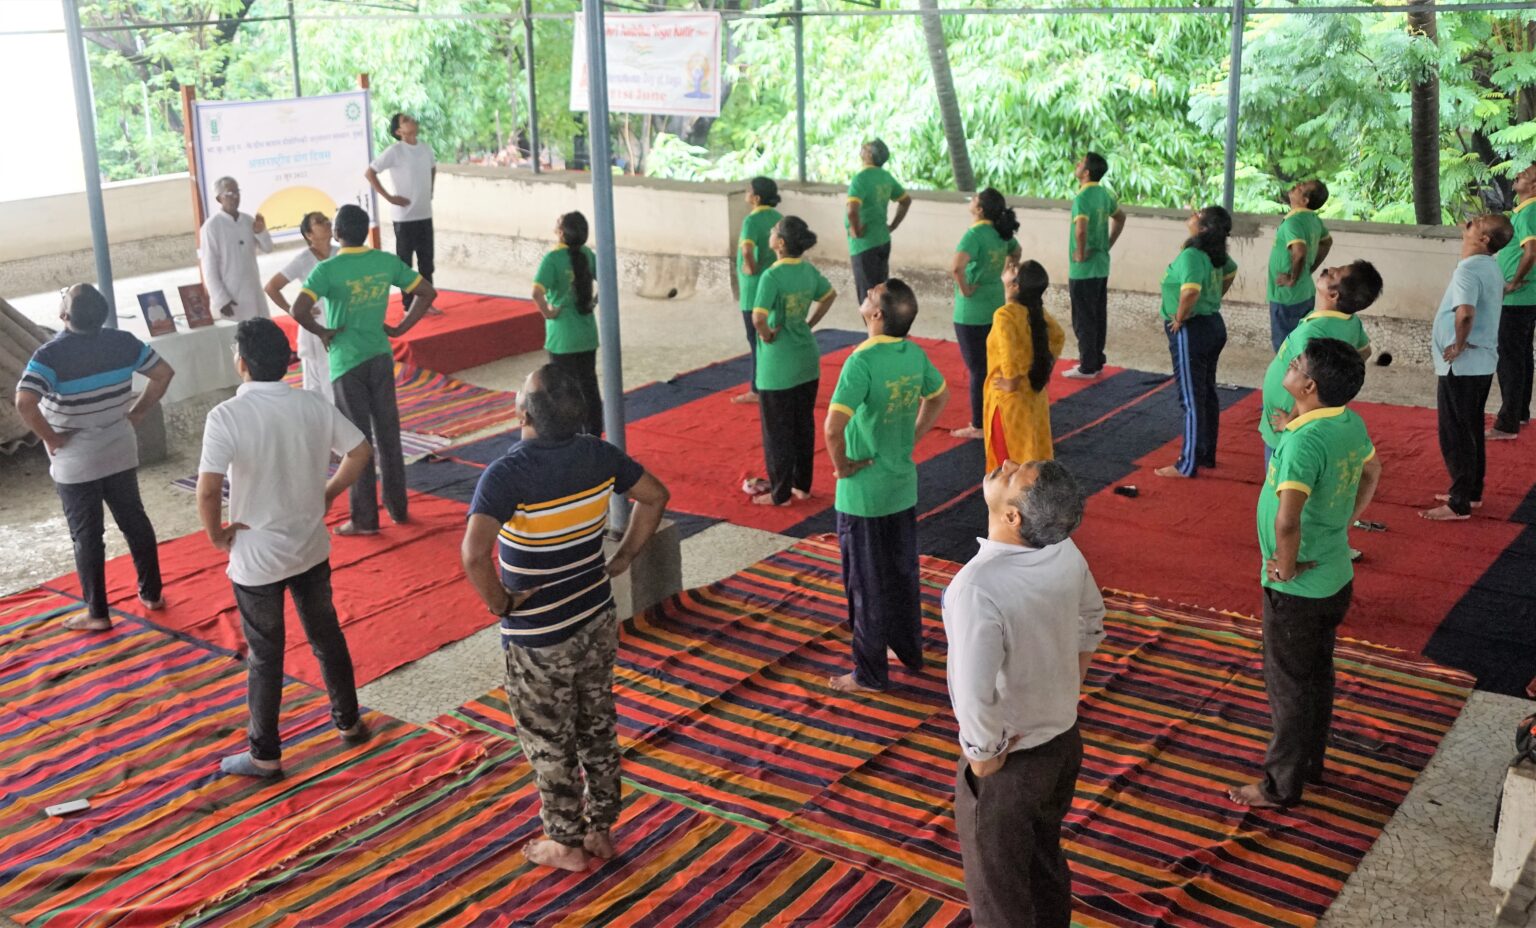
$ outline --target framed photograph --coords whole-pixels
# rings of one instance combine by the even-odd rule
[[[155,291],[138,294],[138,300],[151,336],[160,336],[174,333],[176,329],[175,321],[172,317],[163,291]]]
[[[188,327],[193,328],[212,325],[214,320],[210,309],[208,295],[203,283],[181,285],[178,289]]]

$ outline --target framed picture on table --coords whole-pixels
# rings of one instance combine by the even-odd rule
[[[144,316],[151,337],[171,334],[176,331],[176,326],[167,304],[164,292],[159,290],[138,294],[137,298]]]
[[[178,290],[182,303],[186,320],[189,328],[194,328],[212,325],[214,320],[210,309],[208,295],[203,284],[197,283],[179,286]]]

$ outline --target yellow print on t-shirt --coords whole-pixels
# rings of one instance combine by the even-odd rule
[[[920,375],[910,374],[898,378],[884,381],[884,385],[888,395],[888,401],[883,417],[883,421],[889,422],[899,414],[903,413],[918,405],[921,399],[922,387],[922,379]]]
[[[806,317],[811,300],[806,294],[792,293],[783,295],[783,304],[786,317],[793,318],[801,318]]]
[[[349,304],[356,304],[374,302],[383,299],[387,299],[391,284],[388,274],[373,274],[345,281],[349,289]]]
[[[1332,496],[1329,502],[1330,506],[1336,506],[1345,501],[1346,496],[1352,500],[1362,478],[1366,455],[1362,451],[1350,451],[1340,464],[1341,478],[1334,486]]]

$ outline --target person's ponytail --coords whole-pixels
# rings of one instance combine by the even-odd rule
[[[1037,393],[1041,392],[1047,385],[1056,360],[1049,348],[1049,332],[1043,306],[1043,294],[1049,286],[1049,279],[1044,267],[1032,259],[1020,265],[1014,283],[1014,299],[1026,308],[1030,333],[1032,361],[1027,377],[1031,389]]]
[[[1002,240],[1007,241],[1013,239],[1020,226],[1015,210],[1008,207],[1002,194],[994,188],[989,187],[980,192],[977,196],[980,210],[984,219],[991,223]]]
[[[582,213],[574,211],[561,215],[559,222],[561,241],[567,248],[573,276],[573,288],[578,312],[584,315],[592,314],[595,304],[593,297],[594,283],[594,271],[584,249],[589,233],[588,223]]]

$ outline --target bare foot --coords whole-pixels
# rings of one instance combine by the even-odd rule
[[[1449,503],[1451,495],[1447,494],[1436,494],[1434,498],[1438,502]],[[1483,507],[1483,501],[1479,500],[1470,502],[1470,508],[1475,510]]]
[[[524,856],[533,864],[575,872],[582,872],[587,869],[588,855],[582,848],[567,847],[547,838],[540,838],[527,843],[523,849]]]
[[[811,499],[811,494],[807,491],[796,489],[792,489],[791,494],[793,499],[802,501]]]
[[[1244,786],[1231,788],[1228,792],[1229,800],[1239,805],[1262,809],[1281,809],[1285,807],[1268,799],[1263,792],[1262,785],[1258,783],[1252,783]]]
[[[958,439],[971,440],[980,439],[984,438],[984,433],[980,428],[967,426],[963,428],[955,429],[950,432],[951,437]]]
[[[773,499],[772,492],[768,492],[751,497],[751,502],[753,505],[766,506],[772,506],[776,505],[783,506],[788,505],[789,501],[787,500],[783,503],[776,503]]]
[[[1160,477],[1182,479],[1190,479],[1190,475],[1186,475],[1179,471],[1177,467],[1173,465],[1170,465],[1158,468],[1154,471],[1155,475]]]
[[[341,536],[355,536],[374,535],[378,534],[378,529],[360,529],[355,526],[353,522],[349,521],[337,527],[334,531],[335,534]]]
[[[1518,434],[1507,432],[1494,428],[1490,428],[1485,433],[1485,439],[1495,441],[1510,440],[1514,440],[1518,438]]]
[[[74,631],[95,632],[108,631],[112,627],[110,618],[100,618],[82,614],[66,618],[62,623],[65,628]]]
[[[612,860],[616,855],[616,850],[609,831],[589,831],[584,839],[583,848],[590,855],[601,860]]]
[[[839,692],[852,693],[866,692],[873,693],[882,691],[875,688],[867,687],[857,682],[854,673],[849,673],[841,676],[829,678],[828,685],[834,690]]]
[[[734,404],[752,404],[754,405],[759,403],[759,397],[757,393],[749,391],[732,397],[730,402]]]
[[[1470,514],[1459,514],[1455,512],[1446,504],[1432,509],[1419,512],[1420,517],[1432,521],[1462,521],[1470,519]]]

